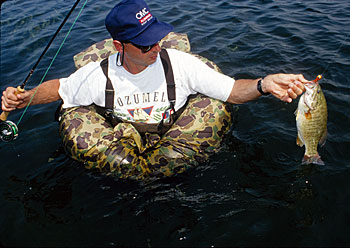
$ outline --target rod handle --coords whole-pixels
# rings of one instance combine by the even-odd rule
[[[2,121],[6,121],[8,116],[10,112],[6,111],[3,111],[0,116],[0,120]],[[16,89],[16,93],[14,94],[18,95],[19,93],[23,93],[24,91],[23,87],[22,89],[21,86],[18,86]]]

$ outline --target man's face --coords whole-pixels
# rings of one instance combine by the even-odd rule
[[[124,45],[124,63],[132,63],[133,65],[142,66],[146,67],[152,64],[156,61],[158,54],[161,50],[160,46],[156,43],[149,51],[145,52],[144,52],[139,48],[135,46],[131,43],[127,43],[125,44]]]

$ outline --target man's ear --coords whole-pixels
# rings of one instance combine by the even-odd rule
[[[118,52],[122,52],[122,43],[121,42],[117,40],[113,40],[113,43],[115,47]]]

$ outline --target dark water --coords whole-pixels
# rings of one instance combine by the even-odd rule
[[[350,135],[349,131],[350,87],[350,37],[350,2],[346,0],[270,1],[256,0],[234,1],[224,0],[188,1],[148,0],[150,6],[157,18],[171,23],[177,32],[188,33],[193,51],[216,62],[226,74],[237,78],[262,76],[277,72],[302,73],[310,80],[323,73],[322,87],[328,103],[329,115],[327,144],[319,150],[326,166],[300,166],[304,150],[295,144],[296,134],[294,111],[298,101],[288,104],[269,97],[240,106],[233,131],[229,133],[220,152],[198,167],[176,177],[148,182],[122,181],[85,170],[82,165],[71,160],[62,153],[57,124],[52,117],[58,103],[30,107],[19,124],[20,136],[15,142],[0,145],[0,245],[15,246],[215,246],[350,246],[350,218]],[[22,82],[74,2],[61,0],[38,0],[26,1],[12,0],[1,5],[1,90]],[[74,71],[72,56],[94,43],[109,36],[104,28],[104,17],[117,1],[94,1],[90,0],[46,77],[50,79],[68,75]],[[78,11],[76,10],[42,61],[28,84],[29,89],[39,83]],[[15,111],[8,118],[17,123],[23,111]]]

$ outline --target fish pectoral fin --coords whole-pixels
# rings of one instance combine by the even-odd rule
[[[312,115],[310,111],[309,112],[305,112],[304,114],[306,119],[308,120],[312,119]]]
[[[304,143],[302,139],[301,139],[299,135],[297,137],[296,144],[301,147],[305,144]]]
[[[328,131],[327,133],[327,128],[326,128],[322,136],[321,137],[320,142],[319,140],[319,144],[321,147],[325,145],[327,137]]]

